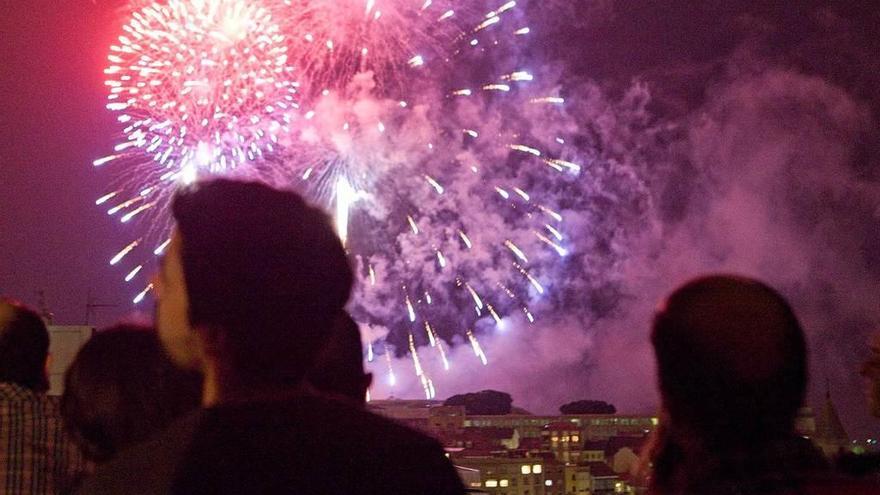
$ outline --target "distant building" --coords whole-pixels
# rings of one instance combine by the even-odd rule
[[[587,468],[590,480],[590,495],[609,495],[617,493],[623,493],[623,485],[618,474],[613,471],[607,464],[600,462],[590,462],[581,464]]]
[[[459,455],[453,454],[451,458],[454,464],[479,473],[480,477],[480,482],[473,481],[466,487],[473,489],[479,489],[491,494],[520,495],[545,495],[546,481],[544,474],[544,463],[541,459],[526,457],[504,457]]]
[[[64,374],[73,361],[80,348],[93,335],[95,328],[88,326],[74,326],[48,325],[50,340],[50,346],[49,350],[50,356],[49,367],[50,395],[59,395],[63,392]]]
[[[606,452],[608,441],[600,440],[589,440],[591,441],[586,441],[583,447],[583,453],[580,459],[587,462],[606,462]]]
[[[544,495],[569,495],[566,491],[566,468],[565,464],[558,462],[554,462],[555,458],[545,459],[544,470]]]
[[[604,462],[610,466],[616,474],[636,475],[641,459],[641,455],[642,449],[648,440],[648,436],[641,437],[612,437],[606,443]]]
[[[816,432],[812,439],[815,445],[822,450],[826,457],[833,457],[848,450],[850,446],[850,438],[846,432],[834,405],[831,398],[830,389],[826,391],[825,401],[816,420]]]
[[[486,427],[492,427],[513,428],[518,430],[521,438],[542,438],[542,433],[545,426],[553,422],[562,420],[560,416],[542,416],[527,414],[509,414],[505,415],[467,415],[464,421],[464,426],[481,428]]]
[[[572,422],[558,421],[548,424],[543,428],[542,435],[544,445],[555,455],[556,459],[564,463],[573,462],[578,462],[581,458],[584,442],[581,427]]]
[[[659,423],[659,418],[652,416],[614,414],[616,415],[586,415],[571,419],[582,424],[585,436],[589,440],[608,439],[614,437],[630,436],[641,437],[653,431]]]
[[[654,430],[658,424],[658,418],[653,416],[637,415],[606,414],[596,415],[552,415],[544,416],[520,414],[511,414],[494,416],[486,415],[469,415],[465,417],[464,426],[477,427],[509,427],[518,429],[522,438],[541,437],[545,426],[555,422],[569,422],[579,427],[585,440],[604,440],[616,436],[642,436]]]
[[[544,451],[545,447],[542,438],[528,437],[530,438],[519,438],[519,449],[528,452],[539,452]]]
[[[805,438],[812,438],[816,432],[816,421],[814,413],[811,407],[804,406],[799,409],[795,418],[795,430],[797,434]]]
[[[578,415],[532,415],[520,410],[506,415],[468,415],[463,407],[444,406],[440,401],[420,400],[384,400],[370,402],[369,409],[434,436],[443,444],[466,486],[471,490],[497,495],[595,495],[644,493],[645,487],[633,485],[634,475],[639,463],[639,454],[648,434],[656,428],[659,420],[654,416],[615,414]]]
[[[568,495],[591,495],[592,491],[592,480],[589,468],[586,463],[569,464],[564,466],[565,486],[565,493]]]
[[[618,476],[619,480],[615,481],[615,493],[635,493],[639,490],[645,491],[647,487],[639,485],[636,480],[643,481],[636,476],[641,465],[641,457],[642,449],[649,439],[646,434],[640,437],[632,436],[623,436],[613,437],[606,440],[594,440],[585,442],[580,463],[592,466],[591,476],[595,475],[598,464],[603,464],[610,468],[613,473]],[[596,493],[595,480],[591,479],[591,492]]]
[[[428,408],[428,429],[433,432],[439,432],[452,433],[462,431],[464,427],[465,413],[466,411],[464,406],[442,406],[433,406]]]
[[[426,432],[430,431],[429,425],[430,409],[437,407],[443,407],[443,402],[435,400],[410,400],[391,399],[387,400],[373,400],[368,403],[369,410],[377,414],[394,419],[412,428]]]
[[[466,428],[461,430],[451,432],[447,431],[436,431],[431,433],[448,449],[454,449],[484,452],[515,450],[519,448],[519,436],[517,430],[510,428]]]
[[[480,471],[477,469],[460,466],[455,466],[458,475],[465,487],[469,488],[470,490],[479,489],[482,485],[482,479]]]

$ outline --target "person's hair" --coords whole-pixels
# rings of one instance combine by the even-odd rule
[[[365,373],[363,365],[363,350],[360,332],[357,324],[346,312],[342,312],[337,319],[330,337],[329,341],[319,355],[312,368],[307,375],[307,381],[320,392],[332,395],[344,397],[358,403],[363,403],[365,399],[365,394],[371,380],[371,375]]]
[[[189,317],[191,325],[211,333],[209,340],[216,345],[217,358],[241,381],[264,384],[285,384],[301,380],[323,345],[335,318],[350,296],[353,274],[344,249],[326,214],[308,204],[294,192],[277,190],[261,184],[219,179],[181,190],[174,199],[172,209],[182,243],[181,257],[189,302]]]
[[[661,428],[655,435],[652,455],[654,463],[653,485],[656,493],[677,493],[672,487],[678,483],[697,484],[735,466],[721,466],[721,459],[758,458],[765,446],[793,438],[794,417],[803,402],[807,378],[806,342],[801,326],[787,301],[775,290],[758,281],[734,276],[715,275],[696,279],[677,289],[656,314],[651,337],[657,359],[659,383],[665,414]]]
[[[65,375],[65,386],[61,400],[61,413],[66,428],[89,460],[96,462],[106,462],[122,450],[147,439],[170,424],[175,419],[199,406],[201,397],[201,378],[198,374],[177,369],[165,353],[155,332],[151,328],[132,325],[118,325],[96,333],[80,350]]]
[[[46,364],[49,347],[49,335],[45,323],[36,312],[12,300],[0,298],[0,310],[5,306],[9,316],[0,318],[0,382],[10,382],[37,392],[46,392],[50,386],[46,372]]]
[[[658,364],[659,382],[665,406],[673,417],[692,422],[694,427],[716,435],[741,438],[745,427],[764,434],[790,430],[794,418],[803,401],[807,377],[806,344],[802,329],[787,301],[773,289],[758,281],[730,276],[709,276],[689,282],[674,292],[667,300],[665,306],[655,317],[652,338]]]

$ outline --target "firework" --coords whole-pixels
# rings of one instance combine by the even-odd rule
[[[218,173],[257,159],[266,151],[272,151],[289,117],[289,111],[296,107],[291,67],[287,62],[285,39],[268,11],[257,3],[241,0],[170,0],[167,5],[153,4],[135,13],[108,57],[111,64],[105,71],[110,92],[107,108],[119,112],[118,121],[124,124],[125,141],[114,150],[121,153],[131,149],[150,156],[162,167],[173,172],[164,179],[192,182],[202,170]],[[95,161],[96,166],[121,157],[112,155]]]
[[[484,365],[492,360],[479,344],[480,333],[516,314],[534,323],[531,306],[545,296],[549,282],[570,252],[554,189],[577,181],[582,170],[576,151],[565,145],[572,128],[554,80],[542,81],[520,54],[530,32],[522,6],[513,1],[279,0],[275,3],[227,0],[171,0],[135,11],[109,58],[110,109],[119,113],[125,138],[113,154],[95,161],[95,166],[119,161],[123,186],[97,200],[125,223],[138,218],[149,225],[162,225],[153,236],[140,235],[112,258],[113,264],[125,265],[127,256],[145,247],[158,256],[167,244],[167,222],[163,213],[169,195],[178,185],[216,173],[261,178],[276,186],[296,188],[334,214],[340,234],[363,277],[351,309],[359,320],[387,330],[367,347],[372,361],[374,348],[385,350],[390,383],[395,380],[389,354],[408,353],[427,397],[436,393],[431,373],[452,367],[445,346],[461,340]],[[142,278],[144,261],[140,258],[125,268],[127,282]],[[432,371],[418,349],[428,347],[443,366]],[[136,301],[143,300],[151,287],[142,283]]]
[[[279,15],[291,40],[290,58],[303,74],[306,95],[326,90],[341,90],[357,74],[369,71],[376,75],[376,84],[386,91],[399,91],[404,85],[412,83],[412,74],[406,70],[449,58],[458,47],[459,38],[467,34],[458,19],[474,19],[478,17],[476,3],[451,0],[407,1],[395,0],[283,0]]]
[[[386,341],[409,354],[416,375],[427,397],[435,395],[431,372],[443,372],[452,366],[443,344],[463,339],[483,365],[491,360],[479,343],[479,335],[490,326],[502,328],[505,317],[520,315],[528,322],[536,321],[530,306],[540,300],[547,290],[544,278],[560,269],[570,252],[553,193],[556,184],[577,181],[581,168],[566,141],[564,100],[552,82],[542,83],[520,54],[530,32],[521,6],[512,1],[465,2],[447,1],[322,1],[286,0],[279,15],[289,36],[291,58],[301,74],[303,119],[292,119],[285,166],[297,180],[293,186],[334,212],[338,228],[363,277],[351,309],[358,319],[387,329]],[[430,371],[419,347],[428,346],[441,365]]]
[[[108,206],[107,213],[126,224],[144,215],[151,234],[128,245],[110,261],[116,265],[140,246],[153,242],[149,249],[159,256],[167,243],[168,224],[166,210],[171,193],[180,185],[214,174],[253,176],[267,155],[275,152],[297,105],[293,67],[288,63],[286,39],[268,8],[256,0],[170,0],[162,3],[151,3],[132,13],[116,43],[110,49],[105,84],[109,91],[107,108],[117,114],[123,138],[111,154],[93,161],[96,168],[112,163],[117,169],[121,188],[100,198],[95,203]],[[143,266],[139,265],[126,275],[126,281],[134,280]],[[151,287],[147,286],[134,300],[141,301]]]
[[[227,172],[261,160],[264,154],[274,150],[291,112],[296,108],[296,84],[292,79],[292,68],[287,62],[285,39],[268,10],[256,2],[237,0],[172,0],[164,4],[151,4],[135,12],[108,56],[109,65],[105,70],[109,92],[107,108],[117,113],[117,120],[123,127],[124,140],[113,148],[115,153],[93,161],[96,167],[112,162],[126,162],[124,166],[136,172],[147,186],[140,189],[137,195],[115,203],[107,213],[125,212],[124,223],[146,210],[161,205],[160,198],[177,184],[193,182],[199,176]],[[116,198],[117,193],[100,198],[98,205]]]

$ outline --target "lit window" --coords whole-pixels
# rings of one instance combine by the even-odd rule
[[[527,465],[522,465],[521,468],[521,473],[524,474],[531,474],[532,472],[531,466]]]
[[[555,436],[551,437],[552,442],[558,442],[559,438],[558,436]]]
[[[541,474],[542,472],[542,465],[538,464],[532,466],[532,472],[535,474]]]
[[[498,487],[498,481],[496,480],[487,480],[485,483],[485,487],[490,488]]]
[[[571,441],[574,442],[579,442],[579,435],[574,435],[571,437]]]
[[[553,481],[548,479],[549,480],[545,480],[545,486],[553,486]]]
[[[500,482],[500,486],[503,487],[508,487],[509,485],[509,480],[506,479],[502,479]]]
[[[569,440],[569,436],[563,436],[562,439],[563,442],[568,442]]]

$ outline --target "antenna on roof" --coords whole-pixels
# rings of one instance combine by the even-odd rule
[[[54,315],[49,309],[46,300],[45,291],[46,290],[42,288],[38,290],[37,289],[36,293],[38,300],[38,307],[40,314],[45,323],[51,325],[54,319]]]
[[[85,320],[84,324],[87,326],[90,326],[91,318],[96,314],[96,310],[100,309],[116,307],[118,305],[114,304],[101,303],[95,300],[92,294],[92,290],[93,289],[89,288],[85,307]]]

